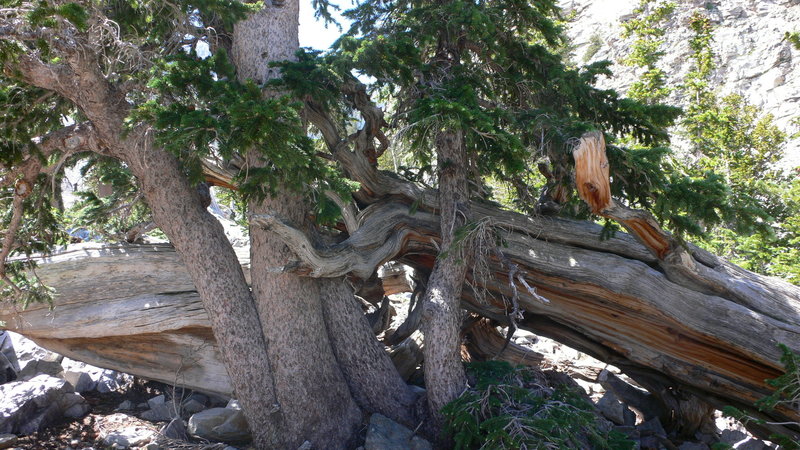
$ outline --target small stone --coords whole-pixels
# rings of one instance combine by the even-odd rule
[[[151,440],[154,434],[152,430],[144,429],[137,427],[126,427],[109,433],[102,437],[103,443],[108,446],[115,448],[127,448],[141,446],[150,440]]]

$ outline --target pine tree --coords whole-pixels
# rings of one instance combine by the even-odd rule
[[[706,376],[686,378],[698,364],[660,347],[673,363],[654,368],[650,345],[662,345],[663,339],[638,340],[627,325],[646,316],[655,334],[694,324],[669,304],[660,311],[653,293],[639,291],[630,277],[673,288],[657,296],[706,299],[711,291],[729,303],[791,308],[791,291],[783,285],[756,295],[736,284],[749,277],[699,250],[691,255],[655,225],[652,237],[669,248],[657,252],[642,232],[640,245],[628,236],[605,241],[591,224],[567,219],[591,219],[594,213],[573,194],[573,143],[588,130],[606,136],[614,196],[627,207],[649,209],[674,231],[701,229],[717,209],[708,206],[727,192],[719,180],[703,185],[681,177],[667,164],[666,127],[674,124],[679,110],[649,101],[638,101],[592,86],[597,77],[609,74],[607,62],[576,68],[563,62],[561,17],[554,1],[366,1],[346,13],[354,25],[328,54],[296,50],[296,0],[261,5],[218,0],[173,3],[118,1],[109,3],[3,0],[0,21],[0,106],[4,111],[0,157],[4,299],[18,301],[46,300],[50,295],[25,260],[7,258],[46,251],[67,240],[67,226],[94,226],[113,239],[151,220],[178,250],[196,286],[258,448],[297,448],[307,440],[315,446],[345,447],[367,413],[380,412],[433,438],[440,438],[440,408],[466,388],[460,350],[464,307],[513,327],[547,316],[546,328],[644,373],[663,370],[663,378],[642,377],[655,392],[674,395],[664,379],[725,395],[750,391],[777,356],[761,347],[756,371],[744,360]],[[354,298],[353,287],[374,281],[379,263],[396,259],[417,268],[428,288],[423,296],[427,402],[421,402],[392,365]],[[233,195],[248,213],[253,267],[252,290],[219,223],[206,210],[207,183],[238,190]],[[110,184],[115,194],[86,193],[65,226],[53,182],[70,166],[84,166],[91,190]],[[411,174],[419,179],[432,169],[437,190],[376,169],[378,160],[390,145],[408,145],[420,165]],[[490,177],[506,180],[517,189],[516,209],[534,214],[527,217],[496,208],[485,181]],[[747,358],[756,358],[741,337],[715,327],[714,350],[729,343]],[[613,260],[622,276],[600,276],[595,262]],[[710,277],[703,264],[716,264],[739,275],[721,279]],[[384,94],[390,107],[385,111],[373,100]],[[353,73],[375,80],[367,87]],[[619,328],[610,337],[604,320]],[[330,4],[318,1],[322,17]],[[756,338],[772,339],[769,330]]]

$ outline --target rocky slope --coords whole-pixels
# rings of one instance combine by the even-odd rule
[[[786,131],[793,132],[798,128],[789,122],[800,115],[800,52],[782,37],[788,31],[800,31],[800,0],[688,0],[675,2],[677,6],[665,28],[670,29],[662,49],[665,53],[660,66],[669,74],[668,83],[673,86],[679,85],[691,68],[688,19],[695,10],[700,9],[706,12],[715,26],[713,47],[717,67],[712,77],[719,95],[740,93],[747,101],[774,115],[776,124]],[[638,1],[626,0],[608,0],[600,2],[589,0],[561,0],[561,7],[576,14],[575,21],[568,26],[574,47],[574,60],[579,63],[606,60],[614,61],[613,78],[602,78],[600,85],[624,92],[639,75],[635,69],[618,63],[628,55],[631,41],[620,37],[622,29],[621,23],[631,18]],[[785,149],[787,164],[791,167],[800,165],[800,139],[793,139]],[[680,91],[674,91],[669,101],[680,106],[685,105],[686,100]]]

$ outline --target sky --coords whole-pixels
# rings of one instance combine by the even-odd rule
[[[330,46],[341,34],[335,25],[329,25],[326,29],[323,22],[315,20],[311,0],[300,0],[300,9],[299,42],[301,47],[310,47],[319,50],[327,50]],[[346,1],[331,2],[338,4],[344,9],[352,7],[350,1]],[[346,30],[347,26],[339,15],[334,13],[335,16]]]

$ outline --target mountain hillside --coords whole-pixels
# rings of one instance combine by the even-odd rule
[[[662,49],[665,53],[660,64],[668,75],[667,83],[672,86],[680,85],[691,67],[688,20],[690,15],[699,8],[705,10],[715,26],[713,48],[715,55],[716,68],[713,79],[720,95],[740,93],[747,101],[774,115],[776,124],[786,132],[795,133],[799,127],[791,121],[800,115],[800,52],[783,38],[787,31],[800,31],[800,0],[743,0],[703,1],[675,1],[677,7],[665,26],[668,31]],[[624,92],[638,76],[638,71],[619,62],[628,55],[631,40],[621,38],[622,22],[630,19],[638,2],[625,0],[610,0],[599,2],[588,0],[566,0],[561,2],[565,12],[575,12],[575,18],[568,28],[574,45],[573,58],[580,63],[607,59],[614,62],[614,77],[601,79],[600,85]],[[789,142],[785,150],[785,161],[789,167],[800,166],[800,138]],[[684,94],[676,89],[669,99],[679,106],[685,106]]]

